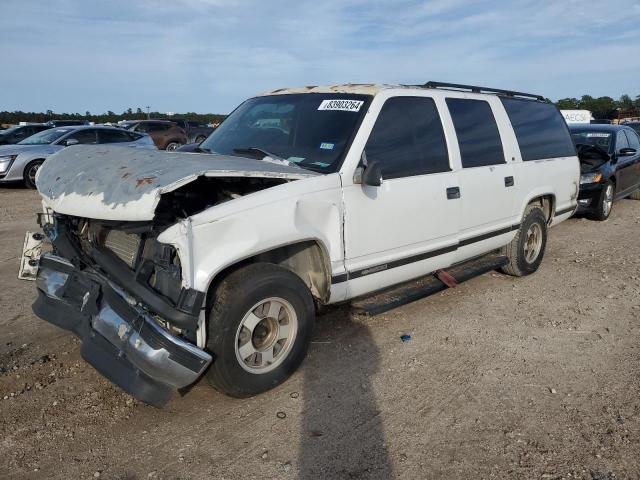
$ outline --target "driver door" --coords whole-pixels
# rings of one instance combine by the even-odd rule
[[[460,205],[456,173],[451,169],[446,141],[439,113],[433,98],[426,97],[393,97],[386,100],[376,121],[365,147],[365,155],[367,163],[380,162],[383,180],[380,186],[353,184],[344,186],[345,220],[345,263],[348,273],[349,296],[353,297],[421,276],[437,269],[449,266],[454,258],[457,240]]]

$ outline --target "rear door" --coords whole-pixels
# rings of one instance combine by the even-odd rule
[[[349,281],[349,296],[353,297],[422,275],[451,264],[457,244],[458,223],[460,203],[456,196],[451,194],[457,187],[456,174],[451,168],[442,122],[434,98],[398,96],[388,98],[383,105],[364,148],[367,163],[377,161],[381,164],[383,183],[377,187],[352,183],[352,178],[344,178],[345,228],[345,260]]]
[[[623,194],[633,187],[635,184],[635,173],[634,171],[636,155],[622,155],[620,150],[631,148],[627,137],[624,130],[618,130],[616,133],[615,147],[616,176],[617,181],[616,190],[616,194]]]
[[[456,256],[456,261],[462,261],[504,245],[513,234],[514,228],[513,216],[516,185],[513,166],[507,162],[502,136],[505,132],[501,132],[490,102],[496,102],[496,98],[462,98],[448,97],[446,102],[456,134],[462,168],[458,175],[461,205],[460,220],[460,247]]]
[[[632,170],[632,186],[640,186],[640,138],[636,132],[632,130],[625,130],[626,135],[629,143],[630,148],[636,149],[636,154],[633,156],[634,160]]]

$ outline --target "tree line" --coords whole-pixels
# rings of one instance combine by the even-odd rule
[[[623,94],[618,100],[614,100],[612,97],[606,96],[596,98],[589,95],[584,95],[579,98],[566,98],[558,100],[555,104],[561,109],[573,109],[588,110],[592,112],[594,118],[601,119],[611,119],[640,116],[640,95],[636,96],[634,101],[628,94]]]
[[[36,122],[43,123],[52,120],[75,120],[79,119],[97,123],[116,122],[122,120],[128,120],[147,119],[147,113],[140,108],[135,109],[129,108],[121,113],[117,113],[110,111],[100,114],[93,114],[88,110],[84,114],[78,113],[58,113],[48,109],[46,112],[0,111],[0,124],[17,124],[20,122]],[[206,114],[191,112],[176,114],[169,116],[164,113],[151,111],[148,118],[157,119],[186,118],[190,120],[199,121],[206,123],[212,123],[221,121],[227,116],[222,114],[214,114],[210,113]]]
[[[640,94],[633,99],[628,94],[623,94],[617,101],[610,96],[596,97],[585,95],[579,98],[563,98],[554,103],[560,109],[578,109],[591,111],[594,117],[600,119],[611,119],[640,116]],[[120,120],[127,120],[146,119],[148,114],[140,108],[135,109],[129,108],[120,114],[110,111],[100,114],[92,114],[89,110],[84,113],[58,113],[48,110],[46,112],[0,111],[0,124],[17,124],[21,122],[43,122],[54,120],[82,119],[97,123],[116,122]],[[173,114],[174,118],[186,118],[207,123],[221,122],[227,115],[222,114],[204,114],[192,112]],[[160,112],[149,112],[149,117],[155,119],[171,119],[172,117]]]

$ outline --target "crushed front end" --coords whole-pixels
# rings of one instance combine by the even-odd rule
[[[187,386],[196,381],[212,361],[211,355],[196,346],[200,317],[205,298],[204,293],[183,286],[179,256],[173,246],[160,243],[156,239],[159,232],[153,222],[111,222],[54,214],[41,216],[41,226],[53,244],[53,253],[42,255],[36,280],[38,296],[32,310],[42,319],[77,334],[82,340],[81,356],[104,376],[138,399],[156,406],[163,406],[176,390]]]

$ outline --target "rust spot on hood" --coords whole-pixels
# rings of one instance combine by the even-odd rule
[[[156,179],[156,177],[155,176],[151,176],[149,177],[145,177],[137,179],[136,180],[136,188],[146,184],[150,185],[151,184],[152,184],[154,179]]]

